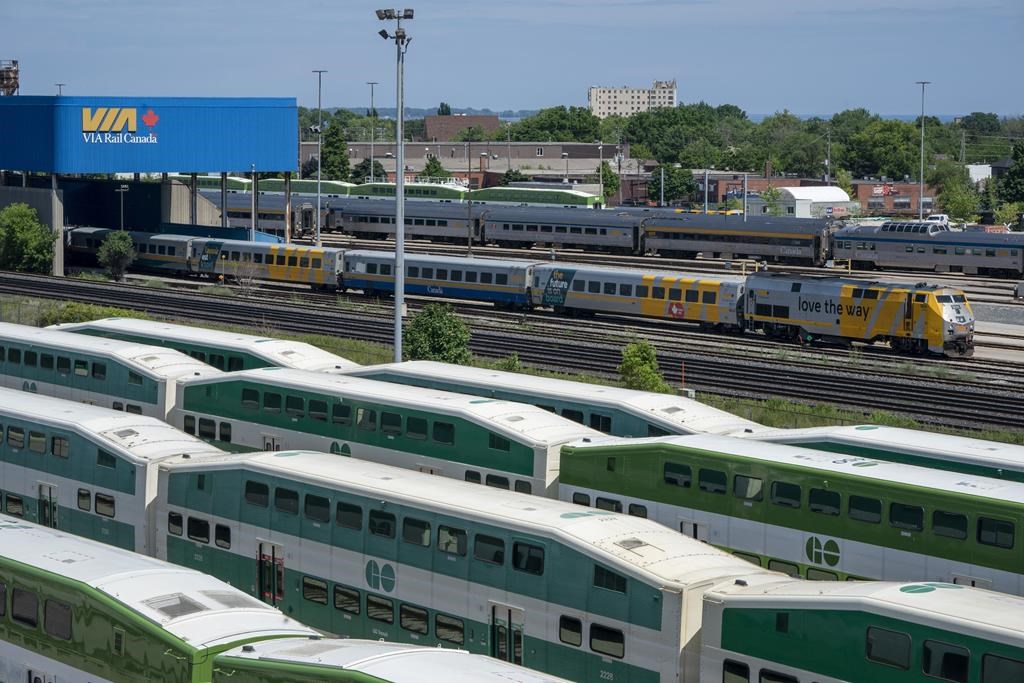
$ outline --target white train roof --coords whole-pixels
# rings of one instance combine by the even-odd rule
[[[1014,471],[1024,471],[1024,446],[1001,442],[901,428],[875,425],[857,425],[853,426],[833,426],[797,429],[782,429],[750,435],[753,439],[797,445],[807,443],[832,443],[943,460],[966,462]]]
[[[475,266],[480,267],[487,267],[505,270],[512,268],[525,269],[538,263],[537,261],[518,259],[503,259],[451,256],[428,254],[406,254],[404,257],[406,264],[423,264],[457,266],[467,268]],[[394,252],[390,252],[375,250],[347,250],[345,254],[346,258],[371,258],[388,262],[393,262],[395,257]]]
[[[311,451],[284,451],[276,452],[234,454],[194,461],[172,463],[161,466],[170,471],[201,471],[211,469],[247,470],[273,476],[277,482],[288,480],[363,495],[387,505],[411,506],[445,515],[556,539],[587,555],[651,585],[681,590],[687,586],[765,571],[727,553],[648,519],[583,507],[566,502],[469,483],[463,481],[380,464]]]
[[[263,368],[224,374],[218,377],[197,379],[195,383],[231,381],[246,381],[357,399],[458,416],[468,420],[487,423],[489,429],[510,435],[519,442],[526,442],[535,446],[559,444],[582,438],[600,436],[600,432],[531,405],[484,398],[431,389],[408,386],[351,376],[309,372],[282,368]]]
[[[358,364],[312,345],[300,342],[150,320],[115,317],[80,323],[67,323],[52,326],[48,329],[73,332],[91,330],[137,335],[158,336],[164,339],[185,343],[219,346],[245,352],[264,359],[277,366],[316,371],[334,371],[360,367]]]
[[[152,462],[186,454],[191,457],[223,454],[222,450],[193,436],[186,434],[155,418],[116,411],[101,407],[0,387],[0,414],[19,417],[37,424],[45,424],[88,433],[100,442],[106,442],[110,447],[137,463]]]
[[[570,380],[429,361],[409,361],[356,368],[347,374],[358,376],[369,376],[380,373],[427,379],[435,378],[482,389],[500,389],[527,392],[533,395],[557,400],[574,399],[591,405],[618,409],[641,418],[662,425],[673,432],[726,434],[743,433],[758,433],[769,429],[757,423],[682,396],[639,391],[618,387],[597,385]]]
[[[263,662],[340,668],[373,676],[391,683],[569,683],[564,679],[511,664],[497,659],[450,648],[422,647],[368,640],[330,639],[313,640],[288,638],[257,643],[246,648],[240,647],[224,652],[222,656]]]
[[[773,465],[787,465],[817,470],[824,473],[835,472],[864,479],[953,493],[978,498],[986,498],[1018,504],[1024,503],[1024,484],[1009,481],[897,463],[862,457],[718,435],[690,435],[628,439],[603,436],[599,439],[578,442],[568,445],[581,449],[614,446],[624,451],[661,445],[669,449],[678,448],[694,449],[747,458],[753,461],[765,461]]]
[[[5,516],[0,515],[0,556],[81,583],[107,595],[140,617],[153,623],[195,648],[213,647],[259,636],[315,636],[314,631],[290,619],[275,609],[210,576],[139,554]]]
[[[105,357],[131,367],[136,371],[153,379],[174,379],[190,376],[207,376],[221,374],[219,370],[179,352],[155,346],[102,338],[49,329],[0,322],[0,343],[6,340],[26,344],[39,344],[63,349],[68,351]]]
[[[819,610],[860,610],[883,616],[946,627],[957,633],[971,633],[1024,648],[1024,598],[960,585],[925,581],[910,583],[868,581],[838,582],[789,580],[763,575],[744,580],[747,585],[734,583],[720,585],[707,595],[710,600],[723,602],[725,608],[743,608]]]
[[[537,266],[538,271],[555,269],[572,270],[578,276],[591,276],[613,278],[617,277],[648,278],[658,278],[670,280],[691,281],[697,281],[709,283],[725,283],[744,284],[746,280],[745,276],[722,273],[690,273],[683,271],[662,271],[645,268],[629,268],[593,265],[581,263],[555,261],[557,262],[546,262]]]

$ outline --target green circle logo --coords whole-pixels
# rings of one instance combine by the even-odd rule
[[[392,592],[396,583],[396,578],[394,568],[389,564],[379,565],[375,560],[370,560],[367,564],[365,570],[366,584],[375,590],[382,590],[388,593]]]
[[[920,594],[933,592],[938,589],[943,590],[959,590],[964,588],[964,586],[942,582],[928,582],[921,584],[910,584],[899,588],[900,592],[910,594]]]
[[[807,541],[805,551],[807,557],[813,564],[826,564],[831,567],[835,566],[839,563],[840,557],[840,549],[838,543],[834,540],[829,540],[823,543],[819,538],[811,536]]]

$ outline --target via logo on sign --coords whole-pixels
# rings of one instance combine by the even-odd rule
[[[823,543],[819,538],[813,536],[807,539],[805,550],[806,556],[813,564],[826,564],[831,567],[835,566],[839,563],[840,557],[840,549],[838,543],[834,540],[829,540]]]
[[[392,565],[385,563],[381,565],[376,560],[370,560],[366,565],[365,574],[367,585],[374,590],[382,590],[389,593],[395,588],[396,581],[396,577],[394,569]]]

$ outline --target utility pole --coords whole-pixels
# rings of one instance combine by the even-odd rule
[[[660,170],[660,190],[659,207],[663,207],[665,205],[664,196],[664,188],[665,178],[664,169],[664,165],[661,165]]]
[[[960,159],[961,164],[965,163],[965,141],[966,131],[962,129],[961,134]]]
[[[744,172],[743,181],[743,222],[747,222],[747,206],[748,184],[748,174]]]
[[[831,166],[830,159],[831,161],[831,128],[827,132],[827,149],[825,165],[826,167],[826,185],[831,185],[831,176],[830,172]]]
[[[322,81],[322,75],[327,70],[312,70],[317,74],[318,84],[318,94],[317,98],[318,110],[317,139],[317,200],[315,232],[315,244],[318,248],[322,246],[320,225],[321,219],[321,184],[322,162],[322,105],[321,101]]]
[[[508,169],[510,172],[512,168],[511,163],[511,123],[506,121],[507,139],[507,149],[508,165]]]
[[[256,193],[256,168],[254,162],[251,166],[251,182],[250,186],[251,198],[251,220],[250,241],[255,242],[255,237],[257,216]]]
[[[925,101],[925,86],[931,83],[927,81],[915,82],[921,86],[921,116],[920,155],[919,199],[918,197],[919,211],[919,220],[923,220],[924,196],[924,155],[925,133],[924,103]]]
[[[471,141],[467,139],[466,144],[467,179],[467,257],[472,257],[473,229],[472,202],[472,184],[471,180],[472,172]]]
[[[704,171],[704,203],[703,212],[706,216],[708,213],[708,209],[709,177],[709,173],[706,168]]]
[[[370,106],[371,125],[370,148],[370,169],[369,182],[374,183],[374,149],[376,122],[376,113],[374,105],[374,86],[379,82],[366,82],[370,87]]]

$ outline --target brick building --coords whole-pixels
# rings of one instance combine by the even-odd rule
[[[460,132],[466,129],[478,126],[488,133],[495,131],[502,127],[498,115],[451,115],[445,116],[431,115],[424,118],[425,140],[433,142],[454,140]]]

